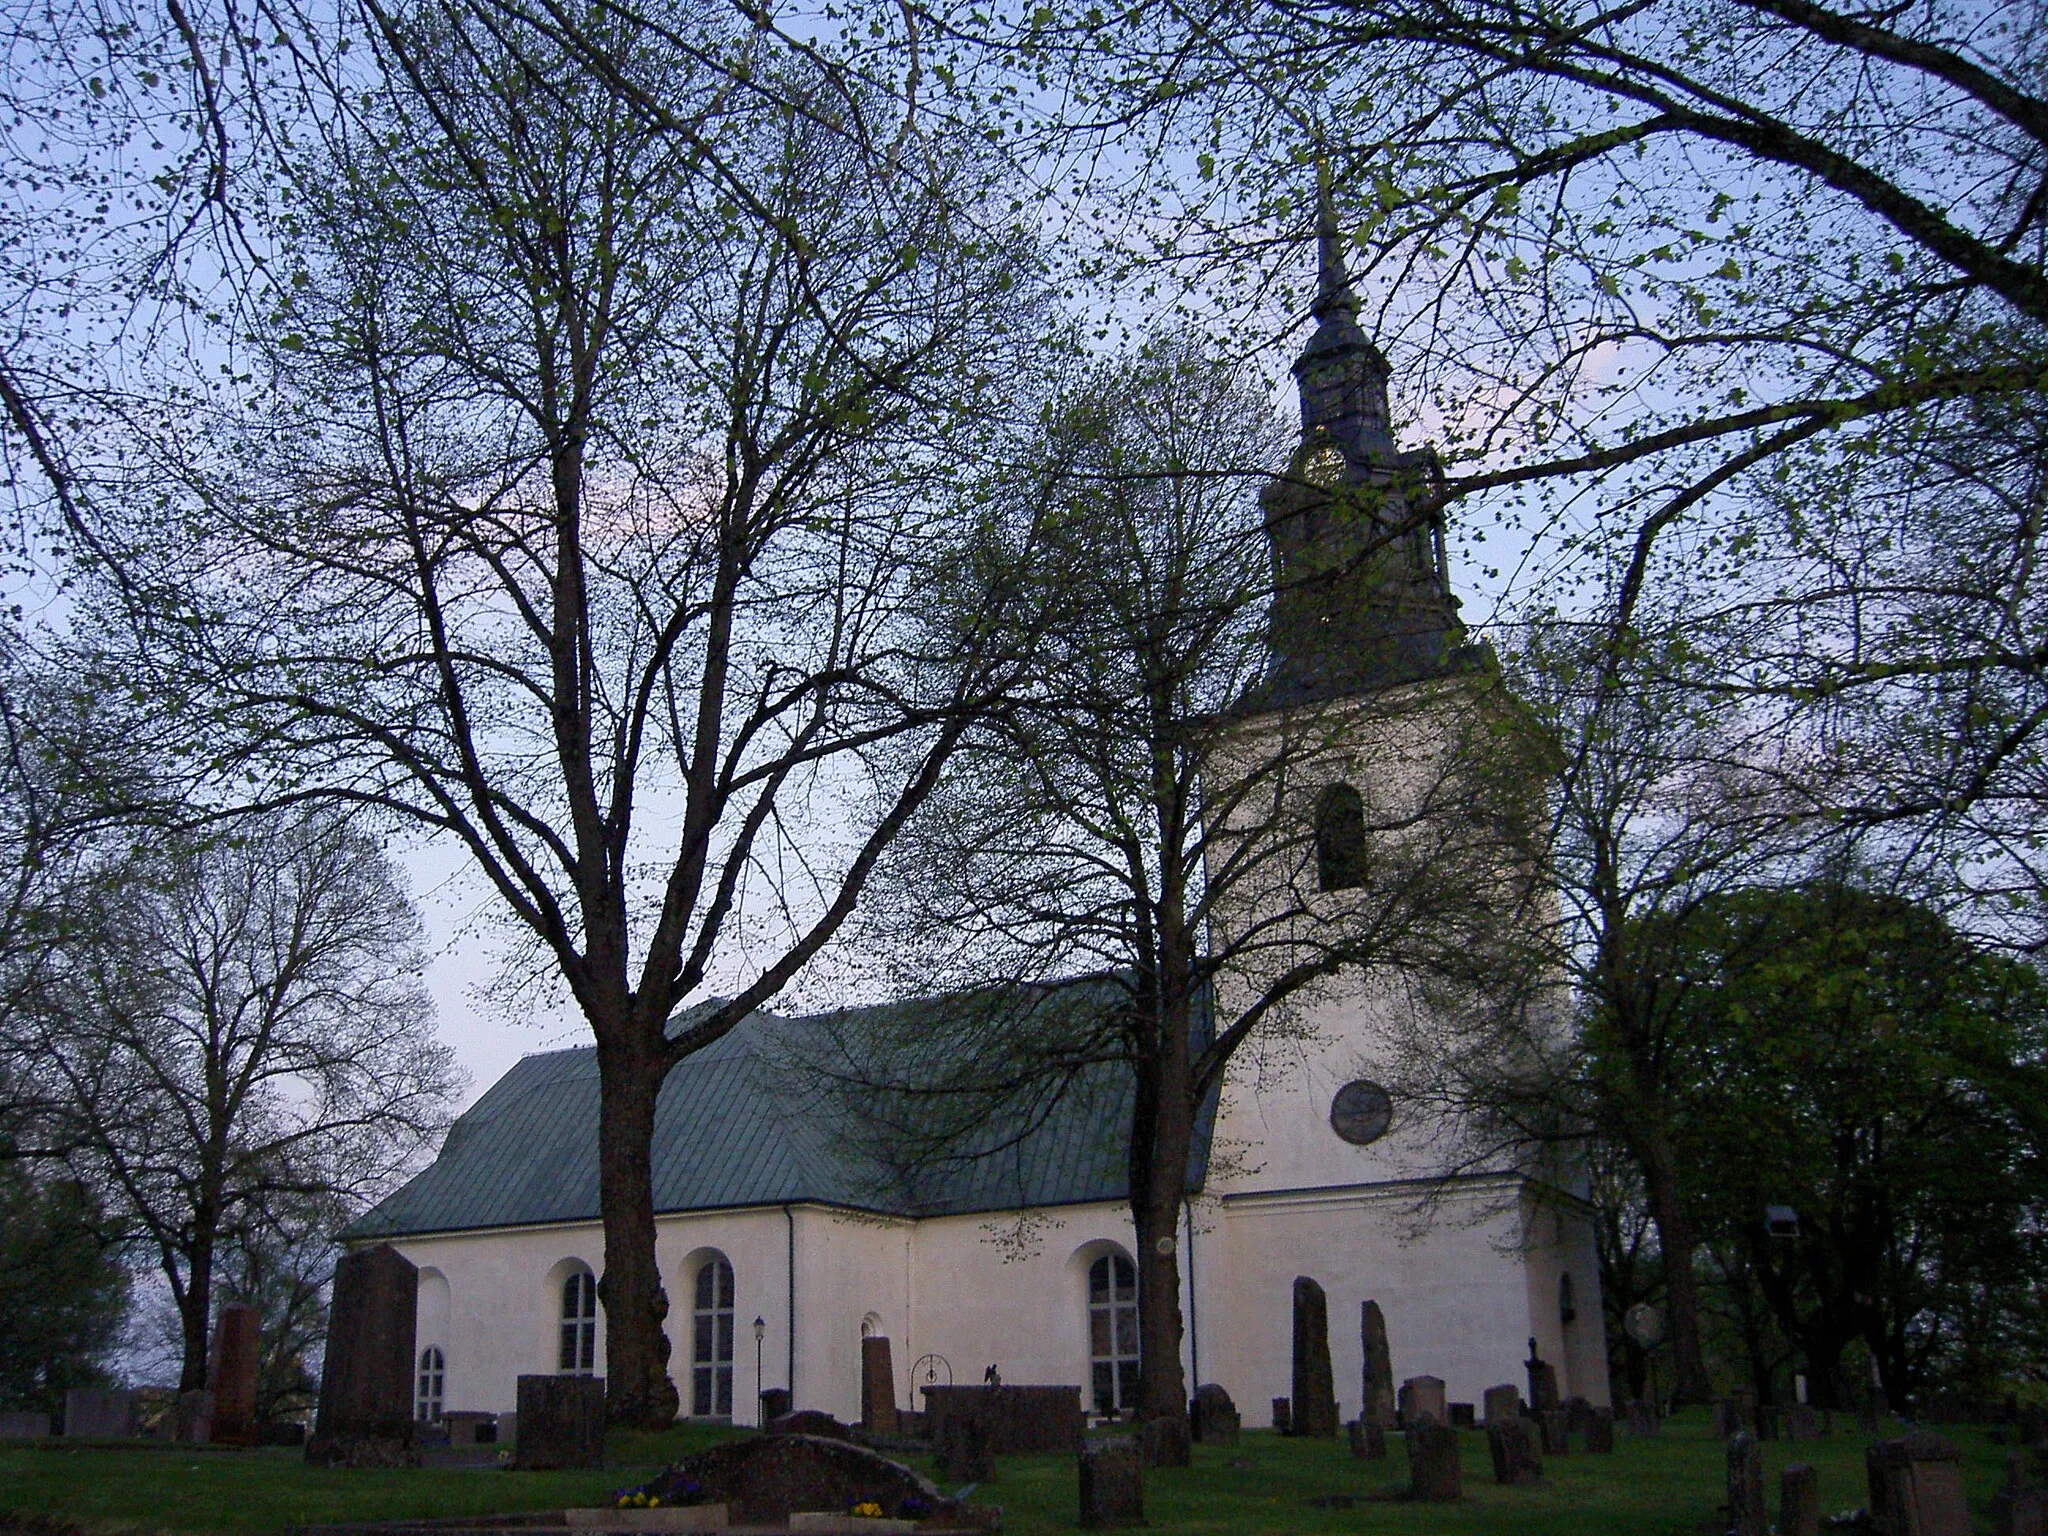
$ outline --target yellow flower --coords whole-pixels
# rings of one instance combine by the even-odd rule
[[[864,1502],[854,1506],[851,1512],[853,1516],[868,1518],[881,1518],[884,1512],[879,1504],[872,1502]]]

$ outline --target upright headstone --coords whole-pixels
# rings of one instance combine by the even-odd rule
[[[1208,1383],[1197,1388],[1191,1406],[1191,1437],[1196,1442],[1206,1444],[1236,1444],[1239,1440],[1241,1425],[1240,1416],[1228,1392],[1220,1384]]]
[[[764,1427],[777,1419],[785,1417],[792,1412],[793,1395],[788,1388],[768,1388],[759,1392],[760,1412],[759,1423]]]
[[[1408,1428],[1404,1436],[1410,1472],[1410,1498],[1422,1502],[1457,1502],[1462,1496],[1459,1436],[1447,1424],[1417,1423]]]
[[[1533,1415],[1539,1426],[1544,1453],[1551,1456],[1564,1455],[1570,1451],[1570,1417],[1563,1408],[1550,1408]]]
[[[417,1466],[413,1408],[418,1269],[388,1244],[345,1254],[336,1266],[331,1297],[329,1329],[315,1426],[304,1453],[309,1464],[332,1466]]]
[[[1525,1363],[1528,1385],[1529,1410],[1536,1413],[1558,1406],[1559,1400],[1555,1366],[1540,1359],[1535,1338],[1528,1339],[1529,1356]]]
[[[1819,1536],[1821,1513],[1816,1468],[1807,1464],[1794,1464],[1784,1468],[1780,1475],[1780,1494],[1777,1536]]]
[[[50,1435],[50,1418],[46,1412],[34,1411],[0,1411],[0,1440],[39,1439]]]
[[[1291,1400],[1285,1397],[1277,1397],[1271,1400],[1272,1424],[1273,1429],[1283,1435],[1291,1434]]]
[[[1542,1472],[1542,1457],[1537,1445],[1533,1421],[1521,1417],[1510,1418],[1505,1417],[1488,1421],[1487,1433],[1495,1480],[1502,1485],[1524,1484],[1540,1480]]]
[[[1146,1419],[1141,1426],[1140,1439],[1146,1466],[1152,1468],[1184,1468],[1191,1464],[1191,1431],[1188,1417],[1183,1414],[1170,1413]]]
[[[1778,1405],[1759,1404],[1755,1410],[1754,1421],[1754,1431],[1759,1441],[1768,1443],[1780,1438],[1784,1420],[1784,1412]]]
[[[1321,1286],[1310,1277],[1296,1277],[1293,1286],[1293,1344],[1291,1434],[1301,1437],[1335,1439],[1339,1427],[1329,1347],[1326,1296]]]
[[[1510,1383],[1487,1388],[1482,1398],[1484,1422],[1489,1425],[1494,1423],[1521,1417],[1521,1399],[1519,1390]]]
[[[446,1428],[451,1446],[470,1447],[497,1443],[498,1415],[485,1411],[450,1411],[443,1414],[443,1423]]]
[[[1634,1437],[1656,1436],[1659,1430],[1659,1413],[1655,1403],[1645,1399],[1630,1399],[1626,1405],[1628,1433]]]
[[[1565,1412],[1569,1432],[1574,1435],[1583,1434],[1586,1423],[1593,1417],[1594,1410],[1590,1400],[1582,1395],[1575,1394],[1564,1399],[1559,1406]]]
[[[519,1434],[513,1465],[522,1470],[580,1469],[602,1467],[604,1447],[604,1383],[601,1378],[571,1375],[521,1375],[517,1379]]]
[[[65,1392],[63,1433],[66,1438],[109,1439],[127,1438],[135,1434],[135,1411],[134,1394],[128,1390],[74,1387]]]
[[[2048,1536],[2048,1492],[2027,1486],[2026,1457],[2024,1451],[2014,1450],[2006,1458],[2006,1484],[1992,1499],[1993,1536]]]
[[[1399,1391],[1398,1404],[1400,1426],[1409,1430],[1420,1424],[1433,1424],[1447,1427],[1448,1414],[1444,1382],[1430,1375],[1405,1380]]]
[[[984,1483],[993,1479],[995,1468],[985,1421],[977,1414],[952,1415],[941,1422],[937,1453],[941,1481],[955,1485]]]
[[[1969,1536],[1970,1524],[1961,1476],[1960,1451],[1950,1442],[1930,1432],[1920,1431],[1900,1439],[1872,1444],[1866,1452],[1870,1515],[1889,1536]]]
[[[1386,1431],[1382,1426],[1360,1419],[1350,1421],[1347,1430],[1350,1448],[1354,1459],[1379,1460],[1386,1456]]]
[[[1398,1424],[1393,1373],[1384,1316],[1376,1300],[1365,1300],[1361,1310],[1361,1335],[1363,1371],[1362,1419],[1383,1429],[1394,1429]]]
[[[217,1319],[210,1366],[209,1387],[213,1394],[212,1439],[217,1443],[248,1446],[257,1442],[256,1400],[260,1361],[260,1329],[258,1309],[243,1302],[223,1306]]]
[[[1583,1434],[1586,1451],[1596,1454],[1611,1454],[1614,1449],[1614,1418],[1612,1408],[1595,1408],[1584,1422]]]
[[[1739,1429],[1729,1439],[1726,1452],[1726,1484],[1730,1536],[1768,1536],[1768,1530],[1761,1450],[1754,1437]]]
[[[1079,1524],[1085,1528],[1108,1528],[1144,1525],[1142,1458],[1140,1447],[1134,1440],[1121,1438],[1094,1441],[1084,1446],[1078,1457],[1079,1505]]]
[[[1804,1403],[1794,1403],[1786,1407],[1784,1414],[1784,1425],[1787,1437],[1795,1442],[1808,1442],[1820,1439],[1825,1432],[1825,1419],[1821,1410]]]
[[[898,1431],[892,1356],[890,1340],[884,1336],[869,1336],[861,1340],[862,1428],[874,1435],[894,1436]]]
[[[215,1396],[202,1388],[180,1392],[177,1400],[174,1434],[176,1441],[184,1443],[204,1444],[211,1442]]]

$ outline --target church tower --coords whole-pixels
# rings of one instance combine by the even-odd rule
[[[1261,500],[1274,564],[1274,591],[1269,614],[1269,672],[1254,708],[1288,708],[1440,676],[1471,667],[1481,654],[1466,645],[1448,582],[1440,505],[1444,476],[1433,451],[1399,449],[1393,435],[1388,398],[1389,364],[1356,322],[1360,305],[1347,276],[1327,185],[1318,198],[1318,292],[1311,311],[1317,327],[1292,369],[1300,395],[1301,439],[1285,475],[1270,484]]]

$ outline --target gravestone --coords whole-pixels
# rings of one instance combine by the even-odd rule
[[[256,1399],[260,1360],[260,1326],[257,1308],[242,1302],[223,1306],[217,1318],[210,1365],[208,1386],[214,1397],[211,1432],[213,1443],[248,1446],[257,1443]]]
[[[1786,1407],[1784,1415],[1784,1426],[1787,1438],[1795,1442],[1807,1442],[1821,1439],[1826,1432],[1826,1421],[1823,1411],[1805,1403],[1796,1403]]]
[[[1541,1360],[1538,1354],[1536,1340],[1532,1337],[1528,1342],[1530,1352],[1525,1367],[1528,1383],[1528,1398],[1530,1410],[1536,1414],[1559,1405],[1555,1366]]]
[[[1586,1452],[1596,1454],[1611,1454],[1614,1449],[1614,1416],[1611,1408],[1596,1408],[1584,1422],[1583,1434]]]
[[[2025,1454],[2016,1449],[2006,1457],[2006,1484],[1992,1499],[1993,1536],[2048,1536],[2048,1492],[2027,1486]]]
[[[497,1440],[498,1414],[481,1411],[450,1411],[443,1414],[443,1423],[447,1430],[451,1447],[465,1447],[496,1444]]]
[[[929,1518],[933,1529],[957,1529],[968,1523],[962,1507],[909,1468],[859,1444],[802,1435],[754,1435],[728,1440],[681,1460],[644,1486],[665,1505],[685,1501],[725,1505],[732,1525],[781,1525],[795,1512],[848,1511],[858,1503],[875,1503],[888,1518]]]
[[[1521,1418],[1521,1399],[1519,1390],[1510,1383],[1487,1388],[1483,1395],[1483,1419],[1486,1424]]]
[[[1760,1442],[1771,1442],[1780,1438],[1783,1422],[1783,1410],[1775,1405],[1761,1404],[1755,1409],[1754,1422],[1754,1431]]]
[[[516,1411],[497,1414],[497,1442],[502,1445],[515,1445],[518,1438],[518,1415]]]
[[[1145,1525],[1143,1501],[1142,1454],[1137,1442],[1127,1439],[1104,1439],[1087,1444],[1078,1457],[1079,1524],[1085,1528],[1109,1528]]]
[[[1780,1474],[1780,1492],[1777,1536],[1819,1536],[1821,1512],[1816,1468],[1807,1464],[1797,1464],[1785,1467]]]
[[[517,1378],[519,1438],[512,1465],[521,1470],[580,1469],[602,1467],[604,1451],[604,1379],[574,1375],[522,1375]]]
[[[388,1244],[345,1254],[336,1265],[331,1296],[329,1329],[314,1431],[306,1443],[305,1458],[312,1465],[361,1467],[418,1466],[413,1419],[413,1402],[418,1269]]]
[[[1403,1382],[1398,1396],[1400,1426],[1409,1430],[1420,1424],[1433,1424],[1447,1427],[1448,1416],[1444,1384],[1441,1379],[1430,1376],[1420,1376]]]
[[[1382,1426],[1359,1419],[1351,1421],[1347,1427],[1350,1448],[1354,1459],[1380,1460],[1386,1456],[1386,1431]]]
[[[201,1388],[179,1393],[175,1411],[174,1439],[180,1443],[203,1444],[211,1442],[214,1410],[214,1394]]]
[[[1283,1397],[1276,1397],[1271,1401],[1273,1429],[1283,1435],[1291,1434],[1291,1406],[1290,1399]]]
[[[872,1435],[895,1436],[898,1430],[891,1344],[886,1336],[869,1336],[861,1340],[861,1427]]]
[[[759,1393],[759,1424],[764,1427],[777,1419],[787,1416],[793,1410],[793,1394],[788,1388],[768,1388]]]
[[[980,1418],[986,1428],[991,1455],[1073,1452],[1080,1447],[1085,1427],[1080,1386],[1010,1385],[923,1387],[927,1416],[925,1437],[937,1444],[946,1419],[965,1413]]]
[[[1290,1433],[1299,1437],[1334,1439],[1339,1427],[1328,1338],[1326,1295],[1320,1285],[1310,1277],[1296,1277],[1293,1286],[1293,1362]]]
[[[814,1409],[793,1411],[774,1418],[765,1425],[765,1431],[770,1434],[805,1434],[840,1440],[853,1439],[851,1429],[828,1413]]]
[[[1141,1427],[1140,1439],[1144,1454],[1145,1466],[1152,1468],[1188,1467],[1191,1462],[1191,1442],[1189,1421],[1185,1415],[1171,1413],[1146,1420]]]
[[[1191,1406],[1191,1436],[1194,1441],[1205,1444],[1238,1444],[1241,1427],[1240,1417],[1228,1392],[1220,1384],[1208,1383],[1197,1388]]]
[[[1538,1446],[1533,1421],[1525,1418],[1503,1418],[1489,1421],[1487,1433],[1495,1481],[1502,1485],[1528,1484],[1540,1480],[1542,1473],[1542,1456]]]
[[[1586,1424],[1594,1412],[1591,1401],[1582,1395],[1574,1394],[1559,1405],[1566,1415],[1568,1431],[1575,1436],[1583,1433]]]
[[[1365,1300],[1361,1309],[1361,1335],[1363,1370],[1362,1419],[1384,1430],[1398,1427],[1395,1391],[1384,1316],[1376,1300]]]
[[[1877,1432],[1881,1416],[1879,1404],[1873,1396],[1866,1396],[1858,1399],[1855,1409],[1858,1430],[1865,1434],[1873,1434]]]
[[[1563,1408],[1550,1408],[1533,1416],[1539,1427],[1544,1454],[1554,1456],[1567,1454],[1570,1449],[1570,1417]]]
[[[1730,1536],[1769,1536],[1766,1511],[1761,1450],[1753,1436],[1739,1429],[1728,1440],[1726,1454],[1726,1485]]]
[[[47,1437],[50,1432],[50,1420],[47,1412],[7,1411],[0,1413],[0,1440],[34,1439]]]
[[[987,1426],[980,1417],[970,1414],[954,1415],[943,1422],[936,1449],[940,1477],[943,1482],[955,1485],[984,1483],[992,1479],[995,1471]]]
[[[1658,1435],[1660,1420],[1656,1404],[1650,1400],[1640,1399],[1630,1399],[1626,1405],[1628,1433],[1634,1437],[1646,1437]]]
[[[63,1434],[69,1438],[110,1439],[131,1437],[135,1429],[134,1393],[123,1389],[71,1388],[64,1393]]]
[[[1453,1428],[1469,1430],[1476,1428],[1475,1406],[1470,1403],[1453,1402],[1448,1405],[1450,1423]]]
[[[1867,1448],[1868,1507],[1872,1518],[1890,1536],[1969,1536],[1970,1525],[1961,1476],[1960,1451],[1951,1443],[1932,1432],[1920,1431],[1900,1439],[1876,1443]]]
[[[1410,1472],[1410,1499],[1422,1502],[1457,1502],[1462,1496],[1459,1438],[1456,1432],[1444,1424],[1421,1422],[1408,1427],[1404,1436]]]

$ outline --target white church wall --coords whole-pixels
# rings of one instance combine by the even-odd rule
[[[908,1292],[913,1222],[875,1217],[818,1206],[794,1207],[797,1266],[797,1344],[793,1402],[797,1408],[822,1409],[848,1421],[859,1416],[861,1325],[871,1313],[885,1324],[878,1330],[892,1340],[892,1362],[900,1383],[905,1366],[897,1333],[910,1331]],[[784,1384],[780,1367],[771,1364],[766,1371],[771,1385]]]

